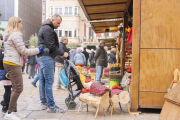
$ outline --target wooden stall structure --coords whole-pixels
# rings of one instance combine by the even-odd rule
[[[98,33],[115,32],[119,31],[118,26],[120,23],[124,22],[127,17],[123,17],[127,15],[127,9],[125,8],[128,8],[132,0],[78,0],[79,3],[83,11],[87,18],[91,23],[92,29],[93,27],[94,32]],[[121,59],[122,59],[121,67],[121,71],[124,71],[125,61],[124,62],[125,54],[125,46],[124,48],[125,43],[125,39],[123,39],[123,45],[124,43],[122,50],[123,50]],[[125,72],[122,72],[122,76],[124,73]]]
[[[162,108],[165,101],[164,98],[165,95],[173,78],[173,73],[174,69],[180,69],[180,63],[179,65],[180,55],[180,35],[179,37],[180,29],[180,16],[179,11],[180,1],[176,0],[133,0],[134,4],[133,13],[133,40],[132,53],[133,51],[132,59],[133,63],[132,64],[132,70],[131,93],[131,108],[135,110],[139,108]]]

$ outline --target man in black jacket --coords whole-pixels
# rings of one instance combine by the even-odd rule
[[[94,49],[91,49],[91,53],[89,58],[90,66],[91,68],[95,68],[96,66],[96,64],[94,62],[94,56],[95,54]]]
[[[99,48],[96,49],[95,58],[94,59],[97,67],[96,68],[96,79],[97,83],[102,85],[103,83],[101,81],[102,76],[104,67],[108,66],[107,65],[107,54],[104,48],[105,44],[105,41],[101,40],[100,43],[100,44]]]
[[[84,51],[82,52],[85,56],[86,60],[86,65],[84,66],[87,66],[89,55],[90,54],[86,51],[86,47],[84,47]]]
[[[60,57],[61,56],[56,56],[55,61],[56,61],[56,65],[58,68],[58,76],[56,82],[56,90],[57,90],[61,89],[61,85],[59,79],[60,74],[64,67],[64,58]],[[61,42],[59,43],[59,47],[60,51],[69,53],[69,51],[67,47],[66,46],[68,43],[68,38],[64,36],[64,37],[61,38]],[[68,57],[67,59],[69,59]]]
[[[38,56],[40,60],[39,62],[40,66],[39,72],[40,72],[39,88],[40,98],[42,105],[42,110],[48,109],[47,110],[47,112],[53,113],[59,111],[59,112],[63,112],[63,110],[57,106],[55,104],[53,95],[52,90],[52,86],[54,82],[54,58],[57,56],[61,56],[66,58],[68,57],[68,53],[60,50],[59,47],[58,37],[54,29],[56,29],[61,26],[60,25],[62,21],[62,19],[60,15],[57,14],[53,15],[51,19],[46,20],[42,25],[42,26],[39,31],[38,38],[38,46],[42,46],[42,49],[47,48],[49,49],[49,54],[42,54],[38,55]]]

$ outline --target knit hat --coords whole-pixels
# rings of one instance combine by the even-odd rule
[[[105,45],[105,41],[101,40],[100,42],[100,46],[103,42]]]

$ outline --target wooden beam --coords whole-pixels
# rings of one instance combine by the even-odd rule
[[[91,15],[102,14],[115,13],[124,13],[124,11],[118,11],[114,12],[108,12],[98,13],[94,13],[88,15]]]
[[[123,34],[122,47],[122,55],[121,62],[122,60],[121,67],[121,75],[124,76],[125,62],[125,39],[126,35],[125,34],[125,30],[126,26],[125,26],[128,19],[126,15],[124,13],[124,19],[123,23],[124,25],[123,30]]]
[[[88,14],[86,9],[85,8],[82,0],[78,0],[79,3],[85,15],[90,22],[90,18]]]
[[[103,31],[94,31],[97,33],[108,33],[104,31]],[[110,30],[109,32],[117,32],[117,30],[113,30],[113,31]]]
[[[105,5],[109,5],[122,4],[126,3],[127,2],[122,3],[124,2],[120,2],[118,3],[113,3],[101,4],[97,4],[89,5],[85,5],[85,7],[88,7],[97,6],[97,7]]]
[[[127,0],[126,7],[124,13],[125,14],[126,14],[128,9],[131,2],[131,0]],[[127,7],[127,11],[126,9]]]
[[[140,29],[141,25],[140,23],[141,15],[140,17],[141,11],[141,0],[136,0],[132,1],[134,2],[133,19],[133,36],[132,53],[132,77],[130,89],[131,95],[131,108],[134,112],[135,111],[138,109],[139,99],[139,90],[138,92],[139,88],[140,66],[140,34],[141,30]]]
[[[118,27],[118,25],[114,24],[116,25],[112,25],[108,26],[109,25],[105,26],[95,26],[95,28],[103,28],[114,27]]]
[[[109,20],[97,21],[88,21],[91,23],[101,23],[114,22],[123,22],[123,21],[122,17],[121,19],[115,18],[117,19]]]
[[[103,19],[99,18],[101,19],[90,19],[93,20],[103,20],[116,19],[121,19],[123,17],[118,18],[114,17],[113,18],[109,18]]]

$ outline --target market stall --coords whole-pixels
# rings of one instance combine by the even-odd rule
[[[161,109],[164,103],[164,96],[167,92],[167,90],[172,81],[174,69],[180,69],[179,59],[180,49],[179,51],[180,46],[179,41],[180,24],[179,20],[180,18],[179,9],[180,1],[174,0],[157,0],[153,1],[147,0],[100,0],[93,1],[87,0],[79,0],[80,5],[89,21],[96,20],[117,19],[122,19],[123,17],[123,22],[119,22],[115,21],[114,23],[105,23],[101,26],[98,26],[98,23],[93,22],[92,27],[96,33],[101,33],[114,31],[119,30],[115,25],[122,23],[123,25],[123,32],[122,36],[119,36],[117,43],[118,43],[117,48],[122,51],[121,58],[121,72],[124,76],[125,64],[127,62],[132,62],[132,76],[130,94],[131,92],[131,110],[136,110],[139,108],[157,108]],[[125,28],[128,28],[128,21],[133,22],[132,35],[132,47],[128,45],[126,35]],[[127,61],[127,59],[131,59],[133,61]],[[126,52],[130,52],[130,54],[126,54]],[[133,16],[133,19],[130,18]],[[131,6],[131,8],[128,7]]]

